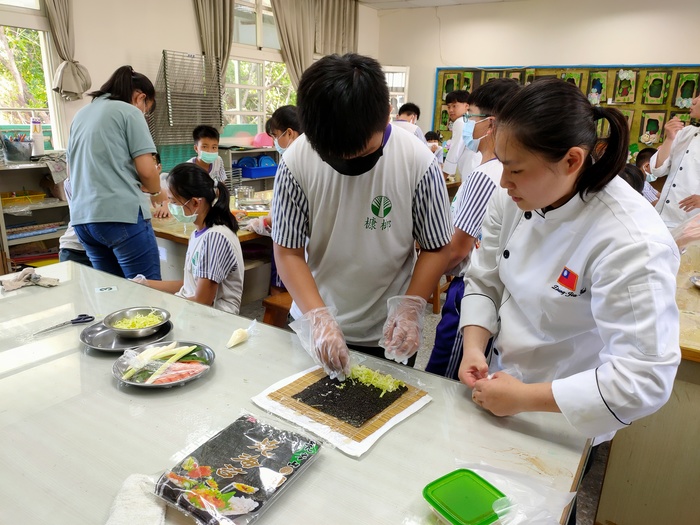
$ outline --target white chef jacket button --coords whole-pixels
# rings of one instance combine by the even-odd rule
[[[670,203],[670,200],[666,200],[666,203]]]
[[[689,153],[689,150],[686,150],[686,154]]]
[[[503,253],[503,257],[506,259],[509,258],[510,252],[509,254],[509,250],[505,250]]]
[[[525,219],[530,220],[532,216],[532,213],[530,211],[526,211],[524,214]]]
[[[676,184],[674,183],[673,182],[672,187],[676,187]]]
[[[683,170],[683,169],[682,165],[680,168],[679,166],[679,170]]]

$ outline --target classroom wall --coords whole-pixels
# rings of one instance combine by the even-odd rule
[[[75,34],[75,59],[87,68],[91,76],[93,89],[98,89],[119,66],[127,64],[132,66],[135,70],[147,75],[155,85],[163,49],[195,53],[201,53],[192,0],[121,0],[114,2],[90,0],[72,0]],[[90,96],[79,101],[63,103],[63,122],[67,131],[76,112],[90,101]]]
[[[665,2],[654,0],[523,0],[523,1],[444,7],[375,11],[379,22],[379,61],[385,65],[404,65],[410,67],[409,99],[426,110],[426,117],[419,122],[427,132],[432,120],[432,110],[435,93],[435,71],[437,67],[509,66],[585,64],[700,64],[700,49],[697,43],[698,22],[700,18],[700,2],[696,0],[673,0]]]
[[[358,10],[358,54],[379,58],[379,22],[378,11],[360,4]]]

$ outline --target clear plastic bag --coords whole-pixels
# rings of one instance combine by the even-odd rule
[[[243,413],[237,420],[191,452],[173,468],[163,473],[155,485],[155,493],[170,505],[190,516],[200,525],[232,524],[246,525],[255,521],[316,458],[320,449],[319,443],[301,434],[276,428],[247,413]]]
[[[229,340],[226,345],[228,349],[230,348],[244,342],[250,338],[259,334],[261,330],[256,326],[258,322],[254,319],[247,328],[243,329],[241,328],[234,330]]]
[[[557,525],[564,510],[571,502],[575,496],[576,492],[562,492],[539,480],[527,475],[494,467],[485,463],[469,463],[457,460],[457,467],[470,469],[498,488],[507,497],[497,500],[494,504],[494,510],[499,517],[499,524],[504,525]]]

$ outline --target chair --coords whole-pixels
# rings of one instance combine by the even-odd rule
[[[434,292],[431,296],[427,303],[433,304],[433,313],[437,315],[440,311],[440,298],[441,294],[446,292],[453,278],[454,277],[450,275],[445,275],[445,283],[441,284],[439,281]]]
[[[263,323],[282,328],[286,327],[288,316],[292,303],[291,295],[287,292],[283,292],[281,293],[274,293],[263,300],[262,303],[265,309],[263,319]]]

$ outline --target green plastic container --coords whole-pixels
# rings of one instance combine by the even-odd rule
[[[423,491],[423,496],[445,523],[456,525],[487,525],[497,521],[498,516],[493,509],[494,502],[505,497],[503,493],[473,471],[466,469],[458,469],[428,484]]]

